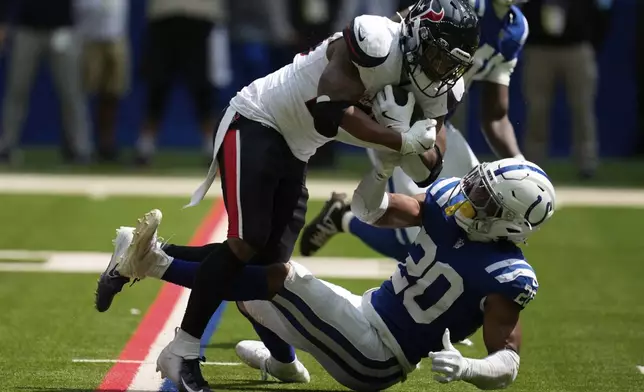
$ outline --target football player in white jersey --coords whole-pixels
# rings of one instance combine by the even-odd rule
[[[264,284],[267,275],[285,276],[293,247],[304,222],[308,193],[305,183],[306,163],[318,147],[333,139],[413,157],[425,167],[429,176],[438,177],[445,148],[445,136],[441,130],[447,110],[447,91],[464,92],[462,77],[470,68],[479,37],[478,19],[467,0],[420,0],[401,22],[374,16],[362,16],[354,19],[344,31],[333,35],[309,52],[296,55],[292,63],[244,88],[231,101],[220,121],[214,140],[214,158],[206,179],[193,196],[191,205],[198,203],[205,195],[219,170],[222,178],[222,188],[228,216],[228,239],[220,246],[211,245],[200,247],[165,245],[165,252],[177,260],[183,260],[189,270],[198,262],[199,267],[182,324],[173,341],[163,350],[157,362],[160,370],[182,390],[208,390],[200,370],[200,339],[212,315],[223,300],[245,300],[270,298],[272,288]],[[136,273],[124,274],[119,267],[120,258],[114,258],[99,280],[95,305],[100,312],[108,309],[113,298],[130,278],[139,278]],[[256,331],[278,359],[287,365],[296,364],[294,350],[255,322]],[[410,94],[404,107],[397,104],[390,87],[379,97],[375,121],[370,115],[368,105],[376,94],[389,85],[404,85]],[[416,102],[420,104],[427,119],[410,124],[408,115]],[[154,240],[137,231],[132,235],[135,243]]]
[[[520,9],[513,5],[524,0],[469,0],[480,19],[481,31],[480,46],[474,55],[474,65],[464,76],[466,88],[475,82],[481,85],[481,119],[482,129],[491,148],[501,158],[511,158],[523,159],[516,140],[513,127],[508,117],[509,103],[509,83],[519,55],[528,36],[528,24]],[[317,217],[303,231],[301,243],[301,253],[306,256],[313,255],[336,234],[342,232],[352,233],[378,252],[400,261],[406,257],[408,244],[412,243],[419,230],[415,227],[398,230],[389,230],[372,227],[355,218],[350,210],[346,195],[334,193]],[[448,147],[441,173],[442,177],[461,177],[478,164],[478,160],[459,131],[446,121],[445,128]],[[375,166],[381,165],[383,159],[399,160],[401,167],[395,170],[388,184],[388,191],[410,195],[422,193],[429,184],[420,180],[426,179],[422,169],[418,173],[407,165],[409,159],[370,150],[369,157]]]
[[[415,369],[422,358],[430,357],[437,381],[445,383],[463,380],[481,389],[501,389],[510,385],[518,375],[521,340],[520,313],[534,299],[539,285],[534,271],[517,245],[524,242],[554,214],[556,193],[546,173],[534,163],[512,158],[478,165],[463,178],[440,178],[423,193],[413,196],[386,193],[386,182],[394,167],[385,166],[366,174],[353,195],[352,209],[359,218],[373,225],[392,228],[419,227],[420,231],[405,260],[401,261],[388,281],[358,297],[339,286],[317,279],[304,267],[294,262],[283,264],[287,271],[286,277],[271,276],[266,284],[273,287],[273,295],[269,301],[246,301],[237,304],[242,313],[292,345],[311,354],[338,382],[349,388],[360,391],[381,390],[403,381]],[[194,284],[195,269],[188,280],[172,265],[180,261],[159,255],[159,247],[151,241],[134,241],[130,247],[134,257],[124,257],[124,271],[136,271],[143,276],[159,277],[159,269],[166,270],[162,279],[176,283],[188,281],[187,288]],[[236,348],[241,359],[250,366],[284,380],[292,372],[305,372],[304,366],[297,360],[289,367],[280,362],[262,342],[242,341]],[[451,344],[451,339],[460,340],[481,328],[488,356],[482,359],[466,358]],[[137,229],[147,238],[155,238],[161,215],[153,213],[149,224],[140,224]]]

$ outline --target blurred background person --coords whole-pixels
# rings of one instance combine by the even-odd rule
[[[203,138],[202,148],[207,160],[212,159],[212,137],[215,125],[213,84],[210,78],[210,36],[216,23],[224,23],[226,15],[225,2],[221,0],[148,0],[146,42],[143,75],[148,84],[147,105],[143,124],[136,148],[136,163],[147,165],[156,151],[156,139],[164,114],[167,99],[176,80],[180,77],[186,84],[194,106],[195,112]]]
[[[42,59],[47,57],[51,70],[52,78],[60,100],[63,128],[63,138],[62,153],[65,161],[71,163],[88,163],[91,158],[91,146],[85,102],[81,85],[80,58],[80,44],[73,26],[74,20],[73,0],[2,0],[0,4],[0,44],[5,45],[8,32],[12,35],[6,79],[7,85],[2,110],[2,137],[0,141],[0,161],[10,161],[14,158],[29,103],[31,88]]]
[[[254,0],[228,0],[228,7],[230,14],[230,19],[234,22],[229,24],[231,45],[231,58],[235,58],[234,70],[233,94],[255,80],[265,76],[273,71],[272,53],[271,49],[273,46],[292,47],[297,44],[299,37],[288,18],[287,9],[287,0],[258,1]]]
[[[524,149],[526,153],[526,158],[539,164],[543,164],[547,156],[551,111],[557,85],[560,81],[564,84],[570,115],[573,141],[572,152],[581,178],[589,178],[594,175],[598,164],[598,142],[595,106],[598,78],[596,55],[605,36],[612,0],[530,0],[522,9],[529,23],[530,34],[526,43],[524,55],[524,92],[527,105],[527,119]]]
[[[129,0],[76,0],[77,26],[83,40],[83,52],[82,61],[84,85],[86,92],[91,96],[96,98],[94,122],[98,138],[97,154],[100,161],[116,161],[118,154],[116,135],[119,106],[121,98],[128,92],[130,79],[130,54],[127,31]]]

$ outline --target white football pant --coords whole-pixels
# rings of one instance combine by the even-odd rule
[[[377,329],[386,328],[369,303],[363,305],[363,297],[353,294],[341,287],[316,278],[304,267],[291,261],[292,270],[286,280],[283,290],[270,301],[247,301],[242,303],[246,313],[255,320],[278,335],[283,340],[298,349],[310,353],[334,379],[346,387],[355,390],[382,390],[398,383],[404,378],[405,371],[390,347],[392,345],[409,370],[409,366],[397,343],[384,344],[384,340],[392,341],[390,333],[383,339]],[[368,291],[368,299],[372,295]]]

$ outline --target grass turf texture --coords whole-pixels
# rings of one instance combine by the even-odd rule
[[[641,283],[641,255],[644,249],[639,233],[630,224],[644,219],[644,210],[626,209],[567,208],[558,212],[545,229],[536,234],[525,251],[539,278],[539,294],[522,315],[524,341],[520,375],[510,390],[531,392],[602,391],[644,391],[644,377],[634,366],[644,364],[644,287]],[[110,364],[72,364],[72,358],[116,358],[143,316],[130,314],[131,307],[145,311],[157,293],[159,284],[149,279],[124,290],[108,313],[100,314],[92,308],[96,276],[91,274],[0,273],[0,390],[5,391],[89,391],[96,387],[109,368]],[[173,242],[186,242],[208,209],[179,211],[183,199],[163,199],[113,198],[99,201],[73,197],[35,197],[0,196],[1,204],[21,213],[17,216],[2,208],[0,218],[10,223],[1,228],[0,248],[4,249],[109,251],[115,227],[134,223],[137,216],[153,207],[163,208],[164,218],[161,234],[167,237],[174,232]],[[307,355],[302,352],[301,357],[313,375],[313,382],[308,385],[288,385],[258,382],[259,372],[244,367],[204,367],[204,374],[216,390],[261,391],[272,390],[343,390]],[[231,305],[205,354],[209,361],[237,361],[232,349],[238,340],[256,338],[250,326]],[[475,391],[472,386],[462,383],[440,386],[431,379],[429,363],[425,362],[422,368],[411,374],[407,382],[392,389],[402,391]],[[338,235],[321,254],[327,256],[372,256],[376,255],[349,235]],[[356,293],[378,285],[378,281],[334,280]],[[464,355],[480,357],[486,354],[478,333],[473,348],[460,347]],[[322,202],[310,203],[309,219],[321,208]]]
[[[133,155],[131,151],[125,151],[120,163],[98,163],[85,166],[75,166],[61,163],[58,149],[48,148],[30,148],[25,150],[23,162],[17,165],[0,165],[0,173],[10,172],[58,173],[130,175],[185,175],[201,177],[206,175],[208,164],[200,150],[183,149],[161,150],[149,167],[135,167],[132,163]],[[588,186],[616,186],[640,188],[644,186],[644,160],[629,158],[606,158],[601,161],[596,177],[590,180],[580,180],[576,169],[571,159],[551,159],[543,167],[556,186],[565,185]],[[358,179],[371,167],[365,153],[356,151],[339,153],[336,165],[331,169],[310,168],[309,178],[353,178]],[[479,158],[483,161],[495,160],[493,156],[483,155]]]

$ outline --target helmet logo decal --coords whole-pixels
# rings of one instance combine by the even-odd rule
[[[432,0],[428,9],[419,14],[418,17],[422,20],[429,20],[436,23],[442,21],[445,15],[445,10],[441,5],[439,1]],[[423,8],[420,9],[421,12],[427,5],[423,5]]]
[[[547,218],[549,214],[552,210],[552,203],[548,202],[546,205],[545,213],[542,219],[537,222],[534,222],[534,223],[530,221],[529,216],[535,207],[543,201],[542,197],[539,194],[536,201],[530,205],[525,214],[525,218],[527,222],[528,222],[534,227],[535,227],[542,223]]]

